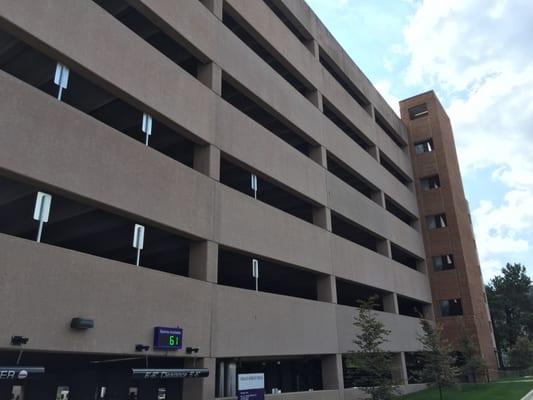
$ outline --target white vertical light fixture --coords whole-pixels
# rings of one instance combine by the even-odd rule
[[[252,173],[251,176],[251,188],[254,194],[254,199],[257,199],[257,194],[258,186],[257,177],[256,175]]]
[[[258,291],[258,287],[259,271],[259,267],[258,260],[256,259],[252,259],[252,275],[255,280],[255,290]]]
[[[56,66],[55,74],[54,79],[54,83],[59,87],[58,92],[57,99],[61,101],[62,95],[62,91],[67,89],[68,85],[69,77],[69,68],[62,64],[58,62]]]
[[[152,116],[146,113],[143,113],[142,126],[142,130],[145,134],[145,145],[148,146],[149,138],[151,136],[152,132]]]
[[[35,205],[34,214],[33,216],[34,220],[39,221],[38,233],[37,234],[36,241],[39,242],[41,241],[42,232],[44,223],[48,222],[50,212],[52,197],[51,195],[43,192],[38,192]]]
[[[144,240],[145,228],[144,226],[139,224],[135,224],[134,231],[133,243],[132,246],[137,249],[137,253],[136,264],[138,267],[140,264],[140,258],[141,250],[143,249],[144,245]]]

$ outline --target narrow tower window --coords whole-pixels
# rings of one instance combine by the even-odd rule
[[[425,103],[409,108],[409,111],[408,109],[410,119],[413,120],[424,116],[428,114],[427,106]]]
[[[429,230],[436,229],[446,227],[447,225],[446,215],[444,213],[435,215],[427,216],[426,218],[427,226]]]
[[[461,303],[461,299],[450,299],[446,300],[442,300],[440,302],[439,301],[440,305],[441,316],[454,316],[463,315],[462,305]]]
[[[434,151],[433,150],[433,144],[432,139],[428,139],[423,141],[415,143],[415,150],[416,154],[421,154]]]
[[[440,179],[438,175],[433,175],[423,178],[421,178],[420,181],[422,191],[429,191],[434,189],[438,189],[441,185],[440,184]]]
[[[440,256],[434,257],[433,258],[433,263],[434,269],[435,271],[439,271],[450,270],[455,268],[453,255],[449,254],[448,254]]]

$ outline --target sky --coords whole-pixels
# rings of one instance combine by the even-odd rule
[[[483,276],[486,283],[508,263],[520,262],[528,267],[529,276],[533,275],[533,0],[306,0],[311,7],[356,63],[369,78],[395,111],[399,113],[398,101],[433,88],[451,118],[466,195],[470,205]]]

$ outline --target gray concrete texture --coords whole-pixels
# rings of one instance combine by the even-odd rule
[[[359,395],[352,390],[343,391],[341,355],[352,350],[354,308],[336,304],[336,277],[388,291],[389,308],[396,309],[395,294],[430,303],[431,295],[427,276],[390,259],[389,241],[414,255],[424,258],[422,234],[327,171],[328,153],[373,184],[382,203],[385,194],[414,216],[419,216],[416,194],[386,171],[379,163],[380,151],[411,180],[414,176],[407,148],[399,148],[372,118],[377,111],[397,133],[400,141],[407,142],[407,129],[303,0],[274,0],[310,38],[302,44],[262,1],[225,0],[225,6],[254,28],[253,36],[276,54],[280,62],[313,91],[307,100],[221,23],[222,0],[211,0],[215,15],[198,0],[132,0],[128,2],[203,62],[197,80],[90,0],[84,0],[0,1],[0,27],[173,129],[195,142],[193,169],[135,141],[75,109],[0,71],[0,86],[3,95],[0,104],[0,173],[33,185],[193,239],[189,273],[192,278],[176,276],[0,234],[0,286],[4,307],[0,308],[0,348],[9,348],[8,336],[38,328],[41,333],[28,344],[28,350],[133,354],[131,343],[150,343],[153,326],[179,324],[185,329],[187,345],[198,347],[202,364],[214,368],[215,358],[230,357],[322,355],[324,391],[281,395],[278,399],[352,399]],[[320,302],[217,285],[218,245],[318,273]],[[227,156],[305,199],[314,206],[315,225],[299,219],[219,183],[221,156]],[[222,75],[302,135],[314,146],[308,158],[221,98]],[[396,352],[420,351],[418,319],[380,311],[379,317],[393,332],[386,349]],[[331,233],[331,210],[382,238],[386,249],[379,254]],[[372,104],[364,110],[318,61],[319,46]],[[320,111],[324,96],[372,145],[366,152]],[[93,317],[97,326],[91,331],[73,333],[68,327],[71,317]],[[201,385],[187,387],[185,392],[203,399],[213,398],[214,378]],[[182,349],[171,356],[189,357]]]

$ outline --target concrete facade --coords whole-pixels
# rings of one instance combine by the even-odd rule
[[[445,213],[446,226],[435,229],[429,229],[426,223],[422,223],[436,320],[444,329],[444,335],[457,351],[461,350],[460,339],[465,333],[469,336],[487,364],[491,376],[497,376],[498,366],[496,348],[479,262],[468,203],[465,197],[450,120],[434,92],[428,92],[400,102],[402,119],[409,128],[413,163],[421,216],[430,216]],[[441,302],[453,299],[460,300],[462,311],[456,315],[448,315]],[[434,258],[450,254],[453,259],[453,266],[440,268]],[[431,140],[431,150],[417,154],[415,144]],[[429,188],[422,185],[422,179],[438,176],[438,187]],[[412,112],[414,108],[425,104],[426,110],[423,115],[413,118]]]
[[[17,335],[29,337],[20,362],[50,363],[55,378],[27,389],[27,398],[66,387],[75,395],[88,385],[87,373],[103,398],[128,399],[127,382],[109,378],[123,372],[119,367],[101,372],[86,366],[118,359],[126,366],[208,368],[208,378],[185,379],[169,386],[132,382],[137,398],[156,398],[164,389],[168,399],[211,399],[234,395],[234,373],[265,366],[268,387],[285,388],[275,399],[352,399],[361,395],[343,381],[347,371],[342,359],[353,350],[355,301],[376,292],[383,302],[379,317],[393,332],[386,348],[394,353],[403,391],[419,389],[420,385],[407,385],[406,354],[420,351],[418,311],[432,319],[432,300],[423,237],[407,128],[302,0],[136,0],[92,1],[82,0],[0,1],[0,206],[0,287],[4,306],[0,310],[0,365],[14,363],[21,353],[10,337]],[[167,352],[152,348],[140,355],[135,345],[152,345],[154,326],[184,328],[183,349]],[[36,192],[46,192],[53,196],[50,221],[44,224],[43,243],[35,243],[36,222],[31,219]],[[137,267],[131,243],[134,223],[147,226],[146,241]],[[69,67],[70,79],[59,102],[53,78],[57,62]],[[96,326],[80,333],[69,326],[72,317],[90,317]],[[154,130],[146,139],[141,126],[143,113],[154,119]],[[253,290],[252,259],[259,261],[258,291]],[[251,192],[250,179],[255,176],[260,183],[256,194]],[[320,378],[314,386],[307,382],[314,373]],[[0,382],[0,396],[9,389]]]

